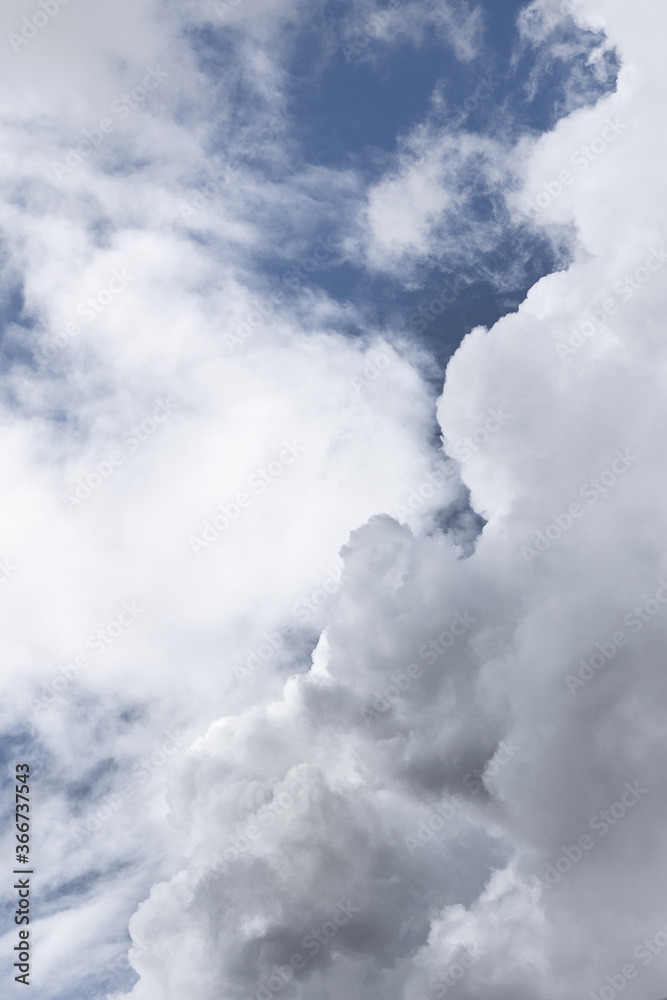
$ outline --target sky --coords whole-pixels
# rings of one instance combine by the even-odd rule
[[[661,112],[666,82],[660,43],[667,15],[655,0],[357,0],[117,0],[9,0],[0,13],[0,515],[2,916],[0,956],[3,996],[22,996],[17,885],[16,775],[30,773],[30,987],[37,1000],[607,1000],[661,1000],[667,993],[667,918],[664,883],[667,556],[664,492],[666,233]]]

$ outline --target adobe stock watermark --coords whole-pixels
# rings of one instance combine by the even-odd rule
[[[451,796],[451,802],[441,803],[433,806],[428,820],[421,820],[417,826],[414,835],[406,835],[403,839],[404,844],[411,856],[415,854],[417,850],[421,849],[433,840],[437,833],[441,832],[447,823],[451,821],[459,810],[465,807],[466,799],[461,793],[457,792]]]
[[[590,991],[587,1000],[612,1000],[622,992],[631,980],[636,979],[641,969],[631,962],[626,962],[616,973],[605,975],[605,984],[597,992]],[[655,958],[663,953],[667,947],[667,927],[659,929],[651,938],[645,938],[635,946],[632,953],[633,957],[639,961],[644,968],[651,964]]]
[[[202,549],[206,549],[220,537],[240,517],[242,512],[251,506],[254,498],[264,493],[268,487],[282,477],[285,472],[306,449],[295,440],[291,442],[283,441],[283,447],[279,454],[264,467],[259,468],[247,479],[247,487],[250,492],[239,491],[233,500],[219,505],[219,512],[210,519],[203,522],[201,536],[191,535],[188,540],[195,556],[199,556]]]
[[[484,952],[476,945],[463,948],[454,960],[449,963],[446,968],[435,976],[429,979],[428,986],[429,992],[440,998],[445,996],[459,984],[469,970],[474,967],[484,956]],[[422,996],[417,1000],[429,1000],[429,998]]]
[[[393,704],[401,699],[410,689],[414,681],[423,678],[423,665],[416,663],[410,663],[402,674],[390,674],[390,682],[381,692],[377,691],[373,694],[372,707],[365,706],[359,709],[366,728],[385,717],[392,710]],[[456,643],[457,639],[463,636],[479,619],[469,615],[467,608],[463,614],[456,612],[446,628],[419,648],[419,657],[427,662],[432,667],[442,655]]]
[[[198,217],[210,205],[214,198],[220,195],[228,185],[237,180],[241,169],[239,165],[219,162],[210,172],[207,180],[196,188],[197,193],[188,200],[182,199],[179,203],[179,210],[183,221],[187,223],[192,219]]]
[[[441,631],[438,635],[422,645],[419,650],[419,657],[425,660],[430,665],[434,665],[438,658],[454,645],[457,641],[478,619],[469,615],[467,608],[463,615],[457,611],[447,627]]]
[[[589,820],[588,828],[598,836],[597,841],[588,833],[583,833],[574,845],[561,847],[562,854],[553,862],[546,866],[543,877],[537,880],[542,889],[550,889],[555,885],[580,862],[587,852],[591,851],[637,804],[650,791],[638,780],[631,784],[627,781],[618,799],[607,809],[600,810]]]
[[[392,516],[398,520],[407,518],[412,513],[418,512],[428,501],[436,496],[439,487],[447,482],[445,472],[435,468],[419,486],[411,489],[406,498],[405,504],[398,504],[394,505]]]
[[[253,675],[265,667],[291,636],[298,630],[292,622],[284,622],[273,631],[264,634],[261,642],[255,650],[246,650],[247,656],[244,665],[235,664],[234,673],[237,679],[242,681]],[[311,594],[297,602],[291,609],[292,616],[303,626],[327,603],[331,595],[337,593],[341,585],[341,573],[329,570],[320,587],[315,588]]]
[[[477,87],[474,92],[465,99],[462,104],[455,109],[456,113],[455,119],[448,123],[448,127],[456,127],[463,123],[470,113],[476,110],[495,93],[495,91],[501,87],[501,83],[493,80],[491,74],[487,76],[478,78],[479,82]]]
[[[637,978],[641,970],[632,962],[626,962],[617,972],[605,976],[605,985],[598,988],[597,994],[593,989],[589,992],[587,1000],[612,1000],[619,995],[632,980]],[[667,927],[659,929],[651,938],[645,938],[637,943],[632,952],[633,957],[639,960],[645,969],[657,956],[662,954],[667,946]]]
[[[206,873],[218,876],[226,874],[237,861],[251,852],[252,845],[261,838],[268,829],[272,828],[279,818],[292,809],[298,801],[310,797],[307,785],[302,777],[294,770],[281,784],[285,785],[272,799],[246,818],[242,833],[230,838],[221,855],[216,852],[208,864],[201,866]],[[288,781],[295,783],[289,791],[287,786]]]
[[[408,835],[402,838],[410,856],[414,856],[417,850],[422,848],[431,842],[438,833],[442,831],[447,823],[454,819],[458,811],[464,808],[469,801],[463,793],[457,792],[450,796],[450,801],[432,806],[428,819],[422,819],[416,828],[415,835]],[[489,763],[482,770],[472,769],[464,776],[462,783],[471,795],[479,795],[486,787],[483,780],[494,775],[523,749],[509,740],[502,740]]]
[[[115,131],[116,123],[112,118],[103,117],[94,128],[81,130],[83,139],[68,150],[62,163],[56,160],[52,161],[51,168],[56,179],[60,182],[74,171],[95,149],[102,145],[106,136]],[[157,89],[168,74],[157,63],[155,67],[145,67],[147,73],[127,92],[123,92],[111,103],[109,111],[120,122],[125,121],[132,113],[146,102],[150,92]]]
[[[630,126],[617,118],[606,118],[604,129],[587,144],[573,150],[569,157],[569,162],[577,171],[579,175],[585,173]],[[563,192],[575,183],[577,175],[565,168],[553,179],[542,183],[542,191],[532,200],[524,201],[523,210],[529,218],[534,219],[562,196]]]
[[[301,952],[292,953],[287,966],[274,965],[270,976],[260,981],[255,992],[246,1000],[270,1000],[294,979],[295,975],[305,969],[310,959],[314,958],[323,948],[328,948],[342,927],[349,923],[360,910],[349,899],[345,902],[338,901],[334,909],[321,925],[310,928],[301,941],[301,946],[308,953],[304,956]]]
[[[374,382],[390,367],[394,358],[388,351],[382,350],[368,355],[360,376],[353,376],[350,380],[352,386],[357,394],[361,394],[362,390],[365,386]]]
[[[606,983],[596,992],[592,990],[589,993],[588,1000],[613,1000],[625,988],[629,981],[636,979],[638,975],[638,971],[633,963],[626,963],[619,972],[605,975]]]
[[[593,308],[586,310],[576,326],[570,327],[570,335],[567,341],[558,341],[555,346],[559,357],[561,361],[567,361],[572,356],[590,339],[597,333],[609,329],[605,320],[617,312],[618,306],[613,298],[609,297],[603,301],[600,309]]]
[[[134,625],[145,609],[137,605],[135,601],[125,601],[121,605],[116,617],[90,634],[85,641],[85,648],[96,656],[100,656]],[[42,691],[39,697],[34,697],[28,706],[34,711],[41,711],[53,704],[62,695],[66,688],[78,678],[82,672],[91,667],[93,661],[88,653],[83,651],[78,653],[53,676],[50,681],[41,684]]]
[[[67,6],[72,0],[39,0],[38,7],[41,9],[35,10],[31,16],[23,16],[20,33],[12,32],[8,33],[8,41],[13,51],[17,53],[40,33],[57,15],[63,6]]]
[[[127,268],[123,267],[113,271],[105,286],[81,301],[76,307],[76,314],[89,325],[117,299],[135,278],[127,272]],[[41,343],[35,352],[32,370],[24,376],[24,380],[28,381],[39,376],[53,361],[82,331],[79,323],[70,322],[54,337]]]
[[[125,464],[128,454],[134,453],[153,437],[159,427],[168,421],[178,408],[178,403],[167,395],[165,399],[158,397],[150,414],[128,430],[123,439],[122,445],[110,451],[106,458],[95,464],[93,468],[78,478],[71,493],[63,494],[62,499],[66,509],[70,514],[77,508],[81,506],[97,492],[103,484],[109,480],[118,468]]]
[[[639,459],[627,449],[625,451],[617,450],[614,458],[609,467],[582,485],[579,491],[580,496],[588,501],[589,508],[584,507],[578,502],[570,503],[566,512],[552,515],[552,522],[541,531],[536,532],[532,546],[523,545],[520,550],[522,557],[529,567],[534,559],[541,558],[571,528],[575,521],[582,517],[588,509],[608,493]]]
[[[619,649],[627,645],[628,637],[624,631],[618,630],[607,640],[595,643],[596,651],[587,658],[580,658],[577,675],[565,674],[565,682],[573,696],[613,660]],[[667,582],[662,578],[658,583],[658,588],[654,596],[637,605],[623,617],[623,622],[635,635],[639,632],[659,614],[667,603]]]
[[[249,339],[256,330],[263,326],[266,321],[285,300],[286,294],[281,285],[293,291],[298,291],[322,265],[330,260],[336,251],[329,236],[318,240],[310,255],[297,264],[287,269],[281,276],[281,284],[272,291],[268,299],[256,300],[255,306],[237,326],[234,333],[224,333],[223,340],[230,353]]]
[[[182,199],[179,203],[179,211],[184,222],[188,223],[201,215],[224,190],[227,186],[238,180],[241,170],[241,159],[252,161],[264,146],[277,136],[285,132],[292,123],[292,119],[284,115],[278,114],[272,116],[267,124],[256,133],[253,141],[236,152],[237,159],[234,163],[222,161],[217,155],[213,157],[213,168],[209,172],[208,179],[196,188],[196,193],[188,199]]]
[[[618,304],[614,296],[608,295],[599,307],[586,310],[578,324],[570,328],[570,335],[567,341],[556,342],[556,350],[561,361],[567,361],[590,339],[597,333],[608,329],[606,319],[616,314],[618,310]],[[652,247],[643,264],[634,269],[631,273],[627,273],[614,284],[614,290],[623,303],[627,303],[639,291],[648,284],[654,274],[662,268],[667,260],[667,251],[663,248]]]
[[[447,448],[448,452],[460,461],[465,461],[486,445],[489,441],[511,418],[511,414],[507,413],[501,405],[494,409],[489,409],[485,420],[468,436],[463,437],[458,441]]]
[[[614,283],[614,290],[621,298],[623,302],[627,302],[651,280],[653,275],[662,268],[667,260],[667,253],[664,248],[651,247],[649,254],[642,265],[638,266],[633,272],[624,274],[623,278]]]
[[[365,706],[359,709],[366,728],[385,717],[392,709],[393,703],[398,702],[407,691],[411,688],[413,681],[423,678],[423,668],[421,664],[411,663],[406,667],[406,671],[397,675],[390,674],[390,683],[380,692],[376,691],[373,695],[372,709]]]
[[[188,744],[188,740],[178,731],[167,732],[161,745],[148,756],[135,763],[132,767],[132,772],[117,790],[103,797],[102,803],[91,816],[84,821],[70,824],[70,831],[79,845],[99,830],[111,817],[125,806],[178,751]]]

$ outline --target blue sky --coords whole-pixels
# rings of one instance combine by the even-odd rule
[[[387,45],[375,36],[374,26],[349,35],[345,30],[355,6],[341,2],[325,4],[318,15],[293,21],[281,70],[284,77],[283,113],[290,161],[264,160],[261,148],[250,159],[260,178],[283,183],[298,169],[354,170],[366,188],[380,180],[411,130],[427,121],[432,128],[500,139],[505,146],[552,129],[562,114],[589,105],[614,88],[618,64],[613,51],[604,53],[604,72],[585,63],[600,40],[599,34],[568,23],[560,26],[548,43],[563,46],[566,56],[545,60],[544,50],[520,40],[515,17],[527,4],[490,0],[468,7],[481,12],[481,30],[474,58],[464,60],[436,34],[428,31],[417,43],[405,40]],[[478,178],[462,177],[469,194],[456,221],[464,241],[469,225],[495,221],[495,240],[465,266],[444,254],[438,262],[414,260],[420,278],[406,282],[397,274],[378,274],[346,255],[318,270],[311,282],[339,301],[351,301],[374,323],[403,329],[409,337],[422,336],[442,367],[465,334],[477,324],[489,325],[519,304],[538,278],[568,264],[571,233],[555,238],[508,218],[504,192],[489,185],[482,169]],[[343,216],[336,228],[336,209],[325,197],[320,218],[312,210],[300,231],[287,206],[268,219],[256,280],[278,277],[290,261],[284,254],[289,241],[307,245],[323,235],[337,241],[344,237],[349,218]],[[263,103],[242,78],[225,95],[225,107],[212,105],[209,126],[215,135],[217,113],[223,109],[222,143],[211,147],[212,154],[225,160],[230,137],[246,132]],[[193,53],[213,89],[234,55],[234,29],[228,30],[223,17],[188,34]],[[8,360],[23,349],[5,334],[7,325],[19,319],[26,330],[32,321],[24,309],[20,285],[13,285],[5,296],[2,315],[4,350]],[[438,317],[431,310],[426,328],[416,314],[420,307],[427,309],[435,298],[447,307]],[[477,106],[462,114],[465,100],[475,93],[481,82],[489,81]],[[458,282],[455,302],[448,302],[447,282]],[[387,6],[380,5],[375,16],[381,19]]]
[[[284,63],[285,85],[284,112],[289,121],[290,162],[259,164],[273,181],[285,180],[297,167],[356,171],[365,187],[379,181],[410,131],[428,120],[432,127],[497,139],[507,146],[552,129],[560,117],[578,107],[590,106],[615,87],[618,63],[613,51],[606,52],[601,65],[587,66],[587,60],[600,41],[600,34],[566,23],[553,32],[548,44],[563,47],[563,57],[545,60],[545,50],[520,39],[515,17],[526,4],[490,1],[477,5],[482,12],[479,46],[473,58],[464,61],[434,33],[427,32],[417,44],[406,40],[388,46],[375,37],[373,26],[348,38],[343,29],[352,8],[346,3],[325,4],[320,15],[294,24],[290,31],[289,51]],[[462,180],[470,191],[456,221],[464,242],[469,225],[495,220],[495,239],[464,266],[444,253],[439,261],[414,261],[420,275],[408,283],[398,274],[376,274],[349,258],[328,263],[314,275],[311,282],[339,301],[352,301],[370,321],[423,339],[442,367],[465,334],[477,324],[490,325],[521,302],[529,288],[541,277],[568,264],[572,233],[547,236],[532,226],[511,221],[503,190],[492,187],[481,169],[477,178],[465,175]],[[300,234],[287,204],[271,220],[261,262],[270,278],[277,279],[289,261],[283,247],[296,237],[304,246],[322,236],[342,240],[350,220],[343,214],[338,227],[325,194],[320,219],[315,208]],[[193,41],[206,73],[218,74],[234,35],[209,29]],[[224,117],[246,122],[253,98],[240,86]],[[483,81],[489,81],[478,104],[462,114],[465,102]],[[417,315],[435,299],[439,316],[430,311],[425,325]],[[446,282],[459,282],[453,302]]]

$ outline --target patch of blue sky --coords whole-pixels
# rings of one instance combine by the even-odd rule
[[[551,128],[561,115],[613,89],[618,66],[611,51],[593,62],[589,61],[601,38],[566,19],[538,45],[520,40],[515,18],[525,5],[519,0],[484,0],[485,31],[474,59],[463,60],[434,32],[424,32],[420,44],[349,33],[350,4],[337,0],[292,23],[275,45],[284,71],[285,91],[277,101],[286,108],[290,125],[277,139],[289,143],[289,157],[272,157],[270,149],[251,145],[250,163],[259,177],[287,186],[292,177],[313,167],[336,171],[353,168],[365,189],[378,182],[391,166],[403,136],[425,121],[432,132],[466,132],[511,143],[527,133],[537,134]],[[567,263],[566,249],[532,228],[513,225],[503,207],[503,191],[486,191],[477,178],[468,177],[471,186],[459,203],[459,217],[446,220],[459,240],[469,242],[468,263],[448,256],[446,245],[439,259],[421,263],[420,288],[397,277],[371,275],[361,263],[336,254],[307,279],[310,287],[318,287],[340,301],[352,301],[362,314],[424,339],[444,362],[473,325],[490,324],[521,301],[535,280]],[[237,159],[257,120],[275,110],[239,64],[238,30],[223,24],[190,30],[190,41],[214,92],[224,93],[212,154],[227,161],[230,148]],[[337,213],[336,192],[325,191],[311,198],[310,212],[293,212],[288,204],[263,208],[259,218],[267,236],[257,257],[254,281],[259,285],[280,283],[280,275],[322,237],[340,241],[347,236],[354,213],[349,202]],[[427,306],[449,282],[457,285],[454,300],[444,291],[445,312],[417,322],[414,312]],[[475,250],[474,228],[484,233],[483,249]],[[483,101],[472,100],[482,81],[487,82]],[[182,108],[185,123],[192,109]],[[214,250],[215,239],[203,239]]]
[[[418,42],[349,30],[351,5],[340,0],[291,25],[284,53],[287,104],[294,159],[287,163],[256,161],[258,170],[275,182],[312,166],[338,171],[352,167],[367,188],[380,181],[400,150],[401,139],[425,122],[432,135],[465,131],[510,145],[524,135],[549,131],[563,114],[595,101],[615,87],[618,65],[614,52],[602,51],[593,58],[603,39],[566,18],[537,43],[520,37],[515,19],[526,4],[518,0],[483,0],[483,37],[474,57],[463,59],[433,31],[425,31]],[[309,277],[309,284],[342,301],[350,301],[373,322],[397,324],[398,330],[424,340],[444,363],[472,326],[492,323],[519,304],[532,284],[544,275],[567,264],[567,233],[559,245],[531,226],[513,224],[504,206],[504,192],[486,190],[475,170],[463,174],[457,217],[447,217],[450,232],[469,245],[465,259],[449,253],[446,239],[439,258],[420,262],[419,288],[395,275],[370,275],[362,263],[334,257]],[[333,234],[330,219],[335,193],[323,192],[320,218],[304,215],[296,224],[288,205],[267,220],[268,239],[262,247],[259,279],[275,283],[292,261],[287,248],[313,243],[323,234],[342,240],[350,221],[349,204]],[[218,73],[232,53],[234,29],[224,32],[213,30],[199,36],[201,63],[205,71]],[[245,127],[262,102],[240,73],[234,86],[234,107],[225,112],[224,132]],[[439,297],[425,322],[414,315]],[[474,94],[485,80],[484,99],[475,101]],[[446,293],[452,283],[457,292]]]
[[[27,728],[19,727],[12,731],[8,730],[0,736],[0,772],[3,781],[8,774],[10,780],[13,780],[15,763],[29,763],[32,767],[35,762],[37,753],[40,763],[44,758],[44,750],[40,743],[36,745],[33,733]]]
[[[291,82],[289,112],[299,124],[304,156],[309,162],[332,167],[354,166],[363,169],[369,179],[382,168],[383,158],[378,156],[378,151],[394,152],[398,137],[428,115],[434,90],[444,73],[451,79],[464,75],[454,56],[435,39],[429,39],[418,50],[408,42],[389,49],[385,57],[376,61],[359,57],[346,58],[339,45],[325,69],[317,75],[307,66],[297,66]],[[310,59],[319,64],[312,52]],[[373,50],[381,44],[372,42]]]
[[[17,277],[15,269],[11,265],[4,248],[0,243],[0,262],[2,266],[0,273],[0,368],[6,370],[16,362],[25,363],[32,357],[32,352],[26,342],[28,336],[34,325],[30,317],[26,315],[23,284]]]
[[[588,59],[602,39],[566,19],[545,42],[546,51],[526,44],[519,50],[515,19],[521,3],[485,3],[487,30],[482,55],[468,65],[458,62],[433,39],[417,50],[405,45],[385,63],[347,66],[339,57],[320,90],[311,89],[309,98],[294,114],[300,121],[304,111],[319,122],[309,135],[317,160],[330,150],[337,157],[340,149],[353,149],[358,158],[365,145],[389,149],[399,136],[422,117],[449,130],[462,130],[512,141],[528,132],[539,133],[552,128],[560,116],[576,107],[593,103],[615,86],[618,65],[614,52],[605,52],[594,65]],[[420,292],[385,287],[379,299],[381,313],[391,309],[407,313],[409,329],[424,336],[444,362],[471,327],[480,324],[490,325],[507,311],[516,308],[535,281],[567,262],[566,248],[525,226],[513,226],[491,193],[476,189],[471,176],[470,192],[458,223],[462,239],[469,237],[471,228],[493,221],[499,230],[495,247],[489,252],[480,251],[477,263],[466,267],[444,258],[424,273]],[[335,286],[329,269],[313,277],[332,291]],[[471,100],[482,81],[487,81],[483,100]],[[378,161],[370,153],[364,165],[369,175]],[[348,298],[354,298],[350,285],[339,288]],[[552,50],[569,53],[570,59],[551,55]],[[505,223],[498,227],[499,206]],[[515,275],[513,287],[508,288],[508,276]],[[413,314],[419,307],[424,311],[419,319]],[[441,96],[434,110],[433,94]],[[372,86],[364,80],[374,76]]]
[[[507,90],[506,101],[516,128],[541,133],[552,129],[560,118],[578,108],[593,105],[606,94],[615,90],[620,64],[615,50],[603,48],[604,39],[600,34],[577,27],[571,19],[566,19],[557,25],[541,46],[527,45],[517,52],[511,78],[517,83]]]
[[[377,160],[375,150],[394,150],[399,136],[434,112],[441,114],[443,124],[485,134],[510,127],[517,135],[528,130],[540,132],[552,128],[560,116],[574,106],[593,103],[614,86],[619,64],[613,51],[607,51],[595,63],[588,62],[602,37],[577,26],[566,17],[540,45],[520,44],[515,18],[526,4],[515,0],[484,0],[484,41],[475,59],[462,62],[435,32],[427,32],[419,44],[369,36],[364,46],[363,38],[350,48],[340,25],[327,26],[339,35],[339,45],[332,47],[329,32],[318,32],[321,24],[303,23],[290,65],[289,110],[300,126],[305,160],[330,166],[345,165],[368,154],[367,170],[372,173]],[[461,115],[481,80],[492,79],[496,88],[492,99]],[[444,100],[433,105],[435,96],[444,96]]]

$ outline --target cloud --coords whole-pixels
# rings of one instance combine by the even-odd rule
[[[566,206],[578,228],[578,257],[567,270],[540,280],[516,314],[468,335],[450,363],[438,413],[447,448],[476,434],[492,408],[504,407],[512,417],[460,460],[462,480],[470,487],[473,507],[488,520],[473,556],[460,561],[446,540],[377,516],[353,534],[343,553],[345,574],[336,613],[314,652],[312,670],[289,679],[282,696],[221,720],[190,751],[170,790],[170,804],[192,852],[192,861],[142,905],[130,926],[138,942],[152,941],[173,982],[186,982],[186,956],[216,952],[216,965],[194,973],[201,996],[339,996],[355,994],[430,997],[454,987],[460,997],[570,997],[575,991],[609,997],[623,977],[625,996],[660,995],[657,964],[644,965],[634,950],[661,930],[659,831],[664,823],[661,618],[647,611],[667,567],[655,541],[664,531],[660,487],[662,466],[659,318],[662,236],[656,213],[663,182],[645,154],[657,142],[646,107],[659,95],[657,52],[636,29],[636,13],[607,3],[604,28],[625,59],[617,93],[590,110],[578,112],[529,150],[526,173],[533,183],[549,180],[583,133],[595,138],[609,116],[632,122],[633,130],[595,163],[597,181],[576,185],[543,212],[547,224]],[[648,622],[575,699],[565,682],[568,670],[622,625],[636,605]],[[279,971],[301,950],[304,935],[323,926],[343,896],[359,911],[314,961],[281,985]],[[556,347],[607,294],[619,308],[566,363]],[[160,996],[158,964],[140,956],[137,998]],[[430,665],[429,645],[467,615],[476,620]],[[549,550],[527,566],[520,549],[551,523]],[[646,182],[629,187],[616,212],[609,211],[613,191],[639,172]],[[619,451],[634,456],[625,475],[608,478]],[[563,529],[570,503],[585,504],[585,514]],[[185,943],[178,955],[167,945],[177,926]],[[550,865],[563,876],[549,890],[543,886]],[[624,798],[629,786],[642,788],[632,809]],[[521,748],[500,765],[502,743]],[[621,955],[633,964],[633,976],[620,973]],[[584,857],[583,836],[596,847]]]
[[[483,18],[479,7],[471,7],[466,3],[446,3],[435,5],[417,0],[403,5],[393,1],[383,6],[371,0],[360,5],[355,5],[344,22],[344,36],[340,47],[347,61],[375,61],[385,59],[392,49],[408,43],[416,47],[422,46],[428,35],[433,34],[446,46],[452,49],[457,59],[465,63],[471,61],[478,53],[481,47]]]
[[[369,193],[364,220],[367,236],[366,252],[369,266],[397,272],[416,263],[446,263],[451,267],[468,267],[481,256],[494,248],[505,231],[501,190],[511,181],[502,164],[504,152],[493,140],[474,136],[464,136],[458,139],[422,128],[408,140],[395,173],[382,179]],[[490,199],[491,204],[479,217],[474,202]]]
[[[592,103],[600,94],[600,88],[610,90],[619,67],[617,55],[609,39],[604,32],[604,21],[594,18],[586,18],[585,8],[574,0],[556,4],[546,0],[535,0],[520,11],[517,21],[520,43],[514,56],[515,65],[530,49],[536,58],[524,88],[532,101],[536,98],[541,81],[557,79],[562,69],[567,67],[564,86],[556,102],[556,113],[560,116]]]
[[[429,118],[406,135],[384,174],[367,183],[357,170],[303,165],[286,108],[286,65],[303,5],[258,8],[245,0],[222,23],[214,6],[188,5],[186,46],[176,14],[138,6],[124,12],[129,48],[100,5],[66,6],[15,54],[19,97],[4,96],[1,218],[12,302],[2,344],[9,367],[2,377],[3,476],[0,595],[6,655],[2,722],[12,754],[29,754],[36,775],[34,855],[39,859],[36,988],[45,999],[75,996],[112,965],[102,988],[116,997],[289,998],[485,996],[503,1000],[608,992],[622,975],[627,998],[660,995],[660,965],[635,952],[663,931],[660,831],[664,825],[662,614],[653,609],[667,572],[664,560],[662,330],[664,308],[661,132],[654,126],[663,86],[654,9],[588,0],[576,18],[603,31],[624,59],[617,91],[585,109],[573,101],[551,133],[518,141],[457,126],[444,133]],[[472,269],[508,288],[517,274],[490,264],[511,227],[521,236],[568,234],[569,267],[539,280],[517,312],[469,334],[451,359],[437,410],[424,352],[318,283],[339,256],[415,285],[422,265]],[[463,63],[478,51],[478,14],[390,8],[397,43],[419,44],[428,29],[451,34]],[[523,32],[553,60],[572,61],[575,49],[551,50],[555,4]],[[227,74],[208,63],[210,33],[237,42]],[[246,120],[236,121],[224,101],[247,85]],[[167,75],[153,91],[130,93],[157,64]],[[567,682],[583,661],[597,673],[580,688]],[[23,8],[3,15],[5,34],[22,25]],[[130,928],[132,974],[118,965]],[[200,190],[228,164],[232,178]],[[69,174],[53,171],[74,148]]]
[[[496,53],[487,53],[481,41],[463,84],[454,89],[450,80],[437,81],[424,119],[399,137],[397,153],[384,173],[370,183],[355,234],[347,239],[348,252],[374,272],[389,274],[413,289],[429,270],[454,276],[464,287],[481,282],[506,293],[525,284],[533,260],[545,250],[541,241],[548,237],[552,271],[567,265],[573,254],[575,237],[568,218],[548,228],[542,223],[537,231],[511,210],[518,193],[525,195],[524,169],[534,162],[533,152],[544,140],[536,135],[540,114],[556,129],[570,129],[573,119],[590,123],[586,110],[614,89],[619,63],[613,41],[605,35],[602,22],[576,24],[557,4],[539,2],[523,8],[517,17],[518,41],[504,68]],[[578,170],[583,171],[597,155],[579,151]],[[617,128],[609,143],[620,134]]]
[[[138,8],[125,23],[136,34],[121,64],[103,10],[73,27],[74,3],[16,53],[17,96],[5,90],[0,211],[8,291],[13,293],[3,334],[2,421],[3,510],[1,607],[6,655],[2,720],[11,766],[19,754],[32,762],[40,805],[32,842],[39,863],[35,931],[34,988],[54,999],[105,985],[97,975],[128,950],[128,919],[152,885],[179,868],[181,844],[169,828],[164,796],[173,756],[161,761],[167,734],[178,730],[189,743],[225,711],[241,712],[273,691],[278,695],[296,657],[302,671],[336,601],[323,586],[339,573],[338,551],[353,529],[379,510],[392,509],[441,462],[431,440],[434,400],[422,352],[364,320],[350,304],[339,304],[313,285],[308,271],[319,239],[334,253],[327,229],[311,234],[315,188],[327,182],[326,170],[265,193],[255,173],[289,137],[285,128],[272,129],[273,105],[236,132],[226,151],[238,181],[213,192],[197,227],[186,225],[180,207],[204,181],[216,139],[210,108],[219,95],[175,36],[174,21],[167,16],[158,31]],[[276,276],[257,266],[276,232],[271,221],[282,197],[302,207],[305,221]],[[188,540],[250,488],[253,502],[211,548],[195,556]],[[292,626],[289,642],[244,679],[236,672],[284,622]],[[443,477],[416,520],[450,504],[460,488]],[[278,477],[271,472],[287,443],[299,449],[299,460]],[[253,334],[232,351],[226,339],[251,317]],[[284,297],[257,326],[254,314],[278,288]],[[182,125],[183,108],[202,97],[201,118]],[[155,89],[141,91],[148,67],[166,75]],[[133,973],[116,968],[113,989],[131,988]],[[2,843],[13,854],[12,828],[6,824]],[[354,322],[364,333],[354,340],[343,333]],[[3,956],[16,944],[10,932],[3,937]],[[68,68],[52,82],[56,56]],[[75,940],[82,949],[75,964],[69,942]],[[127,607],[142,609],[129,628]],[[61,37],[72,38],[85,31],[83,48]]]

